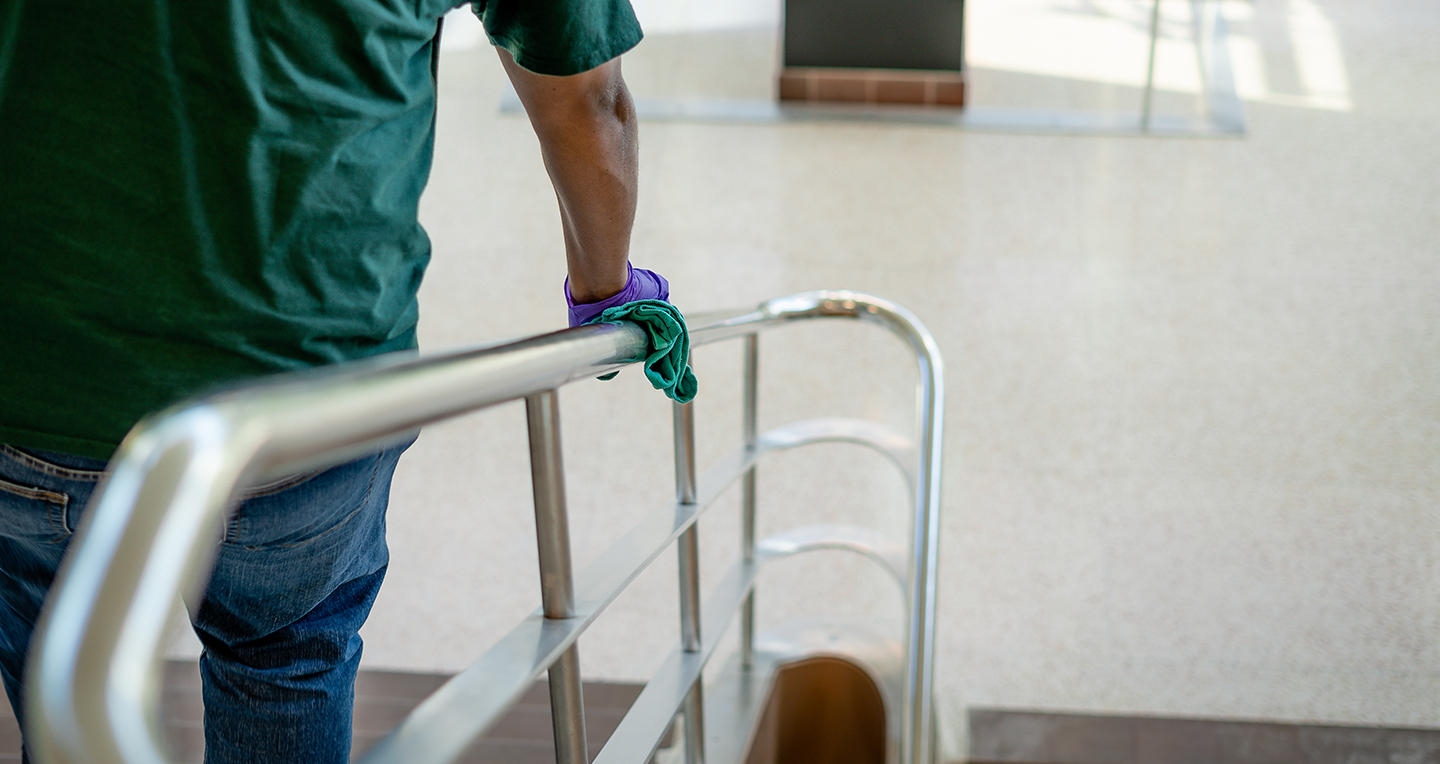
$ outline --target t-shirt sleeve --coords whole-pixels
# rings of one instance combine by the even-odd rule
[[[521,67],[539,74],[565,76],[590,70],[634,47],[643,36],[629,0],[471,0],[472,9],[483,22],[492,43],[509,51]]]

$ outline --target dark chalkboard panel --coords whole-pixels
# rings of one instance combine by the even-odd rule
[[[784,45],[784,66],[789,67],[828,67],[939,70],[960,71],[963,65],[963,0],[785,0]]]

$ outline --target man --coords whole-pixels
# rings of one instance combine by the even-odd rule
[[[416,294],[430,249],[415,216],[432,157],[439,20],[458,0],[234,0],[220,4],[166,0],[66,3],[5,0],[0,13],[0,350],[0,667],[12,706],[20,713],[24,662],[36,616],[100,472],[128,428],[143,415],[218,384],[415,347]],[[361,626],[385,573],[384,510],[400,446],[318,474],[298,476],[248,491],[226,529],[212,583],[191,616],[202,643],[207,762],[347,762]],[[616,58],[640,40],[640,29],[626,0],[474,0],[532,122],[561,207],[572,326],[629,299],[666,297],[664,279],[628,265],[628,242],[635,208],[637,140],[633,107]]]

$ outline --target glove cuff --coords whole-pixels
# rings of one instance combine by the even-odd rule
[[[627,262],[627,282],[620,292],[606,299],[591,303],[575,303],[569,289],[569,281],[567,276],[564,283],[564,291],[569,314],[569,326],[574,327],[591,322],[607,309],[642,299],[657,299],[668,302],[668,282],[656,273],[643,269],[636,269]]]

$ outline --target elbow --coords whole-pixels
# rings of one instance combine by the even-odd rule
[[[636,112],[633,98],[621,74],[620,59],[616,58],[591,71],[577,76],[585,78],[584,87],[580,91],[581,97],[575,106],[584,109],[592,120],[607,122],[625,127],[632,130],[636,119]]]
[[[618,129],[628,133],[633,132],[636,119],[635,103],[621,73],[618,57],[589,71],[563,78],[553,84],[566,86],[551,92],[552,98],[542,100],[535,104],[540,114],[532,113],[532,118],[537,117],[537,129],[544,127],[565,131],[584,125],[597,127],[606,132]]]

